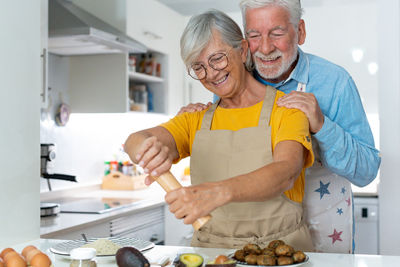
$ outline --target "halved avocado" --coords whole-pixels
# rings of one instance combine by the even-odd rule
[[[197,267],[202,266],[203,262],[203,258],[201,255],[193,253],[184,253],[179,256],[179,262],[178,266],[181,267]]]

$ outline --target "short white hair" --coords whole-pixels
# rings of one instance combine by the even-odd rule
[[[243,27],[246,32],[246,13],[247,9],[259,8],[269,6],[279,6],[285,8],[289,12],[290,16],[290,21],[294,26],[297,29],[303,13],[303,10],[301,6],[300,0],[243,0],[240,2],[240,6],[243,19]]]
[[[219,32],[223,41],[235,49],[240,49],[242,46],[242,41],[244,37],[240,28],[229,16],[222,12],[211,8],[210,10],[192,17],[185,28],[180,40],[181,56],[183,61],[188,69],[195,59],[199,56],[201,52],[208,44],[212,37],[213,29]],[[251,61],[251,57],[249,53],[246,60]]]

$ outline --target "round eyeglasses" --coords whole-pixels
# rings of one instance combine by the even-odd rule
[[[228,65],[228,58],[226,53],[224,52],[219,52],[210,56],[208,60],[208,65],[213,69],[219,71],[225,69]],[[193,79],[197,80],[201,80],[206,78],[207,76],[207,68],[203,63],[197,62],[199,63],[193,63],[188,69],[188,73]]]

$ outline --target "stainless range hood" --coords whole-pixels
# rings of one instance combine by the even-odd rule
[[[145,53],[147,49],[144,45],[134,40],[122,32],[79,7],[74,4],[69,0],[49,0],[49,35],[48,44],[49,52],[60,55],[78,55],[99,54],[122,53]]]

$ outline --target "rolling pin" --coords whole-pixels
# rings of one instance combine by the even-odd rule
[[[172,174],[169,171],[157,177],[154,177],[155,181],[159,183],[162,188],[167,192],[169,192],[176,189],[183,187],[182,186]],[[208,215],[197,219],[192,225],[196,231],[200,229],[204,224],[208,222],[208,221],[211,217],[212,216]]]

